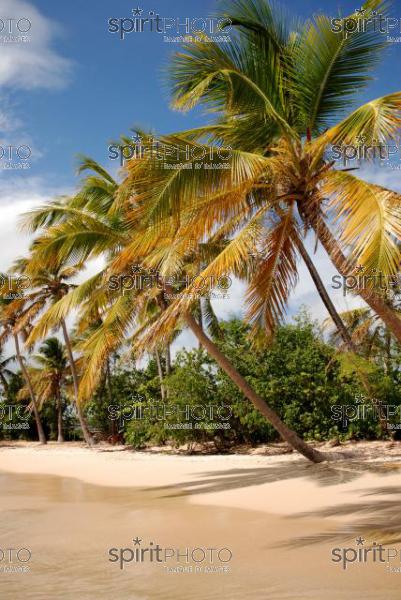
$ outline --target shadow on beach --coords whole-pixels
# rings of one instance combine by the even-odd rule
[[[340,463],[311,465],[299,461],[288,464],[281,464],[266,468],[247,469],[235,469],[202,473],[200,479],[190,481],[174,486],[180,490],[160,497],[168,498],[220,492],[292,479],[307,479],[321,486],[329,487],[349,483],[369,473],[385,477],[400,472],[401,463],[381,462],[368,463],[359,461],[344,461]],[[360,536],[386,544],[401,542],[401,521],[400,516],[401,486],[383,486],[358,492],[361,499],[359,503],[351,502],[294,514],[283,518],[288,519],[343,517],[350,517],[350,522],[346,524],[339,523],[334,531],[324,531],[317,534],[289,539],[280,545],[284,548],[300,547],[327,542],[343,542]],[[158,487],[159,491],[171,492],[171,488]]]
[[[292,479],[305,478],[310,480],[320,486],[335,486],[353,481],[367,473],[383,475],[391,475],[401,470],[401,463],[380,462],[344,461],[333,463],[308,464],[301,460],[292,462],[290,464],[282,463],[263,468],[239,468],[201,473],[198,479],[188,481],[175,485],[176,492],[172,496],[186,496],[211,493],[237,489]],[[161,486],[153,489],[161,491],[166,490],[171,491],[171,486]],[[164,497],[172,497],[171,493]]]

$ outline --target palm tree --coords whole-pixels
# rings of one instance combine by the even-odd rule
[[[14,375],[13,371],[12,371],[7,367],[15,360],[15,356],[4,358],[3,351],[0,347],[0,381],[3,387],[5,394],[7,394],[9,388],[8,379]]]
[[[81,397],[88,398],[98,383],[107,357],[118,348],[136,325],[133,341],[140,340],[142,334],[155,324],[168,306],[164,290],[154,286],[149,289],[133,290],[131,295],[112,292],[107,288],[107,277],[114,273],[124,273],[131,260],[142,261],[149,268],[154,266],[155,254],[160,261],[161,246],[170,256],[174,253],[188,255],[188,250],[171,246],[171,238],[152,232],[152,237],[140,228],[140,223],[131,219],[117,233],[104,218],[81,211],[76,219],[76,211],[71,211],[70,220],[64,221],[65,209],[62,210],[62,223],[49,228],[37,246],[46,255],[53,252],[55,244],[58,252],[64,251],[64,259],[73,251],[75,256],[82,251],[91,256],[107,251],[112,258],[107,270],[96,275],[73,290],[45,313],[33,331],[34,338],[45,335],[61,316],[65,316],[71,308],[80,306],[85,301],[92,306],[102,305],[108,311],[101,323],[82,347],[86,361],[80,388]],[[326,458],[304,442],[286,426],[262,398],[257,395],[246,381],[233,367],[212,341],[202,330],[187,310],[181,322],[190,327],[211,354],[251,401],[291,445],[311,460],[318,462]],[[174,323],[165,334],[163,343],[169,340],[178,325]],[[137,344],[137,348],[142,351],[157,346],[156,342],[152,345]],[[67,249],[60,240],[60,228],[68,241]],[[84,233],[90,238],[92,246],[91,254]],[[183,238],[182,244],[188,247],[188,240]],[[30,218],[36,219],[39,212],[35,212]],[[139,245],[133,254],[132,244]],[[145,244],[146,249],[140,250],[140,244]],[[192,248],[192,252],[200,250],[198,246]],[[99,238],[95,244],[95,232]],[[55,211],[53,207],[44,210]],[[88,231],[88,223],[93,228]],[[75,239],[71,241],[75,231]]]
[[[321,244],[340,273],[345,276],[351,274],[356,263],[389,275],[396,273],[400,259],[401,214],[400,195],[381,186],[368,183],[346,170],[338,170],[329,156],[332,145],[351,144],[362,135],[369,141],[376,137],[383,144],[393,141],[401,124],[401,91],[368,102],[345,116],[345,112],[370,80],[368,73],[376,64],[386,43],[376,31],[356,32],[346,36],[334,32],[329,18],[322,15],[291,29],[281,14],[265,0],[231,1],[223,16],[234,24],[235,32],[230,43],[217,44],[205,37],[186,46],[175,57],[170,68],[174,108],[185,111],[202,104],[218,117],[211,124],[178,134],[160,137],[159,143],[168,149],[169,162],[186,162],[187,169],[161,169],[160,154],[148,150],[143,159],[129,161],[127,182],[141,202],[144,220],[159,224],[172,213],[174,223],[183,222],[176,233],[200,240],[222,227],[231,232],[232,244],[208,268],[218,273],[235,271],[240,260],[250,262],[246,238],[252,232],[258,237],[256,266],[249,281],[249,318],[256,326],[272,332],[281,318],[297,277],[297,256],[303,257],[329,311],[350,348],[352,344],[346,329],[323,293],[324,288],[304,248],[305,234],[312,233]],[[365,287],[357,291],[401,342],[401,320],[372,288]],[[374,9],[384,13],[380,0],[369,0],[362,5],[367,19]],[[204,169],[212,152],[218,166],[227,161],[231,169]],[[227,157],[217,153],[221,147],[232,149]]]
[[[60,443],[64,442],[63,425],[63,421],[62,417],[63,409],[62,389],[66,381],[68,366],[64,348],[57,338],[53,337],[48,339],[40,346],[39,353],[34,356],[35,361],[38,363],[39,367],[33,374],[33,383],[39,399],[42,404],[47,401],[55,401],[56,405],[57,419],[57,441]]]
[[[46,444],[46,438],[42,424],[35,392],[29,373],[21,353],[19,337],[21,335],[25,340],[31,327],[31,313],[30,308],[25,306],[25,298],[20,298],[12,300],[3,298],[0,298],[0,324],[2,330],[0,334],[0,345],[4,344],[8,339],[13,339],[15,346],[17,359],[30,396],[36,424],[39,440],[41,444]]]
[[[377,316],[369,308],[356,308],[341,313],[341,317],[346,324],[352,336],[353,341],[361,355],[369,359],[373,360],[378,364],[382,366],[385,372],[390,372],[392,361],[392,351],[395,340],[391,333],[383,324]],[[337,332],[330,331],[330,335],[332,343],[342,349],[342,344]]]
[[[73,286],[69,281],[78,274],[82,267],[81,265],[66,265],[59,261],[54,260],[47,265],[39,267],[31,257],[17,260],[15,264],[15,269],[21,272],[29,273],[32,289],[27,293],[25,298],[27,303],[32,307],[36,315],[65,296]],[[74,358],[72,345],[65,318],[61,317],[59,321],[62,331],[67,352],[74,388],[74,399],[78,417],[85,442],[90,446],[94,446],[94,440],[88,428],[79,400],[79,382],[76,362]],[[39,338],[31,333],[28,342],[32,343],[36,342]]]
[[[66,295],[48,309],[36,325],[31,335],[32,340],[42,337],[74,308],[87,305],[80,317],[84,322],[91,319],[94,305],[103,314],[102,321],[81,347],[85,360],[84,372],[80,385],[80,396],[83,400],[89,397],[99,382],[106,360],[123,342],[126,337],[131,337],[138,352],[151,351],[160,344],[156,336],[152,336],[153,326],[157,326],[163,338],[162,345],[170,343],[175,330],[181,326],[189,326],[201,342],[207,348],[218,363],[235,381],[248,399],[268,418],[284,439],[308,458],[316,463],[326,459],[323,455],[304,442],[284,424],[281,420],[252,389],[244,378],[234,368],[213,342],[207,337],[191,314],[189,307],[165,329],[157,323],[169,309],[169,302],[166,298],[167,285],[163,290],[155,284],[148,289],[132,290],[129,295],[113,290],[107,284],[111,276],[120,276],[128,271],[133,264],[140,264],[146,269],[157,269],[162,276],[188,277],[197,275],[199,260],[206,264],[216,257],[216,252],[226,245],[225,237],[229,227],[221,228],[205,244],[193,239],[184,222],[181,230],[167,220],[161,226],[153,227],[144,216],[146,207],[140,198],[131,199],[131,188],[115,184],[99,165],[85,158],[84,168],[94,169],[98,176],[85,179],[77,195],[69,200],[55,202],[30,212],[24,218],[24,225],[30,231],[42,230],[33,247],[32,266],[56,257],[63,262],[72,257],[81,262],[102,254],[107,260],[107,267]],[[238,265],[235,273],[240,277],[246,274],[249,265]],[[102,201],[99,208],[93,197],[99,194]],[[174,292],[183,288],[175,286]],[[248,248],[254,249],[254,242]],[[96,193],[91,193],[94,186]],[[147,336],[144,344],[143,335]]]

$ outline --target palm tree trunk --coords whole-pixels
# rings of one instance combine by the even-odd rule
[[[346,327],[327,292],[318,272],[314,264],[306,250],[304,245],[299,238],[297,241],[297,246],[319,294],[328,312],[347,347],[352,352],[357,352],[355,345]]]
[[[171,373],[171,353],[170,344],[168,341],[166,344],[165,353],[165,357],[166,365],[165,369],[166,377],[168,377]],[[165,391],[167,400],[169,397],[169,391],[168,386],[166,390]]]
[[[18,334],[14,333],[14,339],[18,361],[24,378],[29,391],[32,403],[39,440],[41,444],[46,444],[47,442],[45,434],[43,428],[37,404],[36,397],[31,380],[29,376],[28,372],[21,356],[19,343]]]
[[[0,372],[0,380],[4,389],[6,396],[8,395],[9,386],[6,378],[3,374],[3,373]]]
[[[392,358],[391,351],[391,335],[387,328],[385,331],[385,356],[384,365],[385,369],[384,369],[386,374],[390,374],[391,370],[391,362]]]
[[[69,359],[74,388],[74,398],[77,411],[78,417],[85,441],[89,446],[94,446],[94,440],[89,430],[79,402],[78,393],[79,384],[78,383],[78,377],[76,369],[75,361],[73,356],[71,344],[66,324],[64,319],[61,319],[61,324],[68,355]]]
[[[349,351],[356,354],[358,353],[354,343],[346,327],[327,292],[318,272],[313,262],[310,258],[301,240],[297,239],[297,246],[310,274],[318,292],[326,308],[345,343]],[[380,426],[383,434],[388,431],[388,424],[386,419],[383,415],[381,404],[375,397],[368,380],[368,379],[355,362],[354,363],[363,386],[369,397],[372,403],[378,410]]]
[[[204,331],[203,319],[202,306],[202,298],[200,297],[198,301],[199,313],[199,325],[202,331]],[[200,349],[202,348],[202,344],[201,341],[198,340],[198,348]]]
[[[170,375],[171,371],[171,352],[170,343],[167,342],[165,351],[166,353],[166,374],[167,376]]]
[[[237,370],[233,366],[227,358],[217,347],[211,339],[207,336],[191,314],[187,313],[183,316],[187,324],[199,341],[216,361],[219,366],[224,370],[231,379],[241,390],[259,412],[264,415],[281,436],[286,441],[308,459],[313,462],[318,463],[326,460],[329,458],[307,444],[293,431],[287,427],[281,419],[253,389]]]
[[[59,443],[63,443],[64,441],[63,429],[62,416],[62,400],[60,387],[59,385],[57,392],[57,427],[58,433],[57,442]]]
[[[106,369],[105,386],[107,390],[107,394],[109,405],[112,405],[113,401],[113,395],[111,378],[110,357],[108,356],[106,360]],[[111,434],[114,436],[116,433],[116,422],[112,418],[111,423]]]
[[[342,252],[336,240],[327,226],[322,219],[317,219],[309,216],[308,219],[318,238],[339,273],[344,277],[351,275],[351,271],[352,267]],[[382,320],[391,331],[399,342],[401,342],[401,320],[395,311],[390,308],[383,300],[380,296],[375,293],[370,289],[363,288],[356,291],[362,298]]]
[[[165,390],[163,382],[163,373],[161,361],[160,356],[160,354],[157,348],[155,350],[155,356],[160,383],[161,397],[163,401],[165,398]]]

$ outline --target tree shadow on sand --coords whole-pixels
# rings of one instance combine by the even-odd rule
[[[160,498],[169,498],[211,493],[238,489],[286,480],[303,478],[325,487],[336,486],[354,481],[366,474],[374,474],[382,476],[392,475],[401,471],[401,462],[376,461],[370,462],[355,460],[340,461],[336,463],[310,464],[300,460],[287,464],[278,464],[265,468],[241,468],[201,473],[197,479],[187,481],[174,486],[174,493],[169,485],[152,489],[167,492]],[[292,519],[347,516],[356,517],[352,523],[338,524],[335,531],[327,531],[314,535],[291,538],[279,546],[290,548],[299,547],[326,542],[342,542],[362,536],[368,539],[387,544],[401,542],[401,521],[400,516],[401,486],[385,486],[365,491],[356,492],[362,500],[358,503],[348,503],[311,511],[307,511],[284,518]]]
[[[353,518],[352,522],[338,525],[335,531],[319,533],[315,535],[298,537],[283,543],[281,547],[299,547],[326,542],[345,542],[361,536],[369,541],[369,545],[373,541],[385,545],[401,543],[401,521],[400,516],[401,486],[385,486],[360,492],[361,501],[357,503],[347,503],[318,510],[308,511],[291,516],[291,518],[324,517],[349,517]]]
[[[331,463],[310,464],[301,460],[288,463],[282,463],[263,468],[240,468],[200,473],[197,479],[187,481],[173,486],[176,492],[162,497],[187,496],[211,493],[243,488],[292,479],[305,478],[321,486],[335,486],[353,481],[367,473],[379,474],[384,476],[393,474],[401,469],[401,463],[354,461],[350,460]],[[153,489],[171,491],[171,486],[161,486]]]

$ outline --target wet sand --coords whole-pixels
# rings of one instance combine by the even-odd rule
[[[394,600],[400,597],[401,572],[388,572],[387,566],[400,567],[399,556],[388,565],[380,562],[350,563],[345,571],[331,560],[333,548],[356,548],[355,539],[361,536],[366,547],[375,542],[401,549],[401,521],[399,516],[401,459],[370,461],[350,460],[332,464],[310,465],[299,457],[204,456],[200,457],[152,456],[126,452],[89,451],[75,446],[64,448],[28,445],[23,447],[0,447],[0,548],[28,548],[32,552],[28,573],[0,573],[0,598],[6,600],[34,599],[159,600],[212,600],[223,597],[229,600],[288,600],[339,600],[358,597],[382,600]],[[136,536],[141,540],[140,547],[149,547],[150,541],[162,548],[180,549],[181,558],[178,563],[175,557],[164,562],[127,562],[121,571],[117,562],[110,562],[109,548],[133,548]],[[186,561],[185,550],[228,548],[233,557],[228,562]]]

